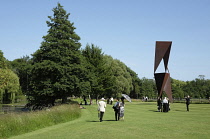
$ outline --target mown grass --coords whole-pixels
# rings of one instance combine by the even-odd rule
[[[134,102],[130,103],[126,102],[125,111],[125,121],[114,121],[114,112],[111,105],[107,105],[106,111],[104,117],[104,121],[100,123],[97,114],[97,105],[83,106],[87,109],[82,109],[82,116],[75,120],[68,122],[45,128],[38,130],[25,134],[18,136],[14,136],[13,139],[38,139],[36,138],[43,139],[70,139],[85,139],[89,138],[93,139],[98,138],[103,139],[107,138],[134,139],[138,138],[147,139],[155,139],[153,138],[162,139],[167,138],[180,139],[184,139],[188,138],[193,139],[203,138],[201,139],[209,138],[210,124],[210,104],[190,104],[190,112],[186,112],[186,108],[185,104],[181,103],[177,103],[171,104],[171,111],[167,113],[157,112],[157,108],[156,103],[152,102]]]
[[[65,122],[76,119],[77,118],[81,115],[81,111],[78,107],[78,105],[60,105],[62,106],[57,106],[50,109],[44,111],[40,111],[25,113],[18,113],[20,114],[14,113],[2,115],[0,117],[0,138],[6,138],[11,136],[18,135],[29,132],[46,127],[51,126],[56,124]]]

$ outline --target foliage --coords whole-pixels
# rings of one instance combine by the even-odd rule
[[[7,64],[7,62],[3,55],[4,54],[0,51],[0,82],[0,103],[14,103],[15,99],[15,98],[20,92],[19,78],[18,77],[12,70],[8,69]]]
[[[130,74],[132,79],[132,84],[133,88],[130,93],[130,97],[133,98],[139,98],[141,96],[140,91],[141,85],[141,81],[136,73],[128,67],[127,66],[127,70]]]
[[[0,80],[1,78],[0,83],[0,89],[2,90],[6,85],[8,81],[7,76],[6,77],[8,70],[5,69],[7,69],[6,60],[3,55],[3,53],[0,49]]]
[[[95,95],[97,99],[100,95],[100,97],[104,97],[108,98],[112,96],[113,97],[121,97],[121,93],[127,94],[129,95],[133,90],[133,95],[138,94],[139,88],[139,83],[140,81],[136,73],[129,68],[122,62],[116,59],[114,59],[110,56],[106,55],[103,54],[101,49],[98,47],[91,44],[92,45],[87,45],[85,49],[81,51],[83,52],[82,53],[85,58],[88,65],[87,69],[88,69],[91,76],[89,76],[90,78],[91,92],[94,97]],[[135,90],[134,88],[135,85]]]
[[[196,79],[191,81],[187,81],[185,86],[183,86],[183,89],[185,93],[184,95],[186,96],[189,95],[194,98],[209,98],[210,96],[210,80],[208,80],[196,78]]]
[[[7,63],[2,51],[0,49],[0,68],[2,69],[6,69],[7,67]]]
[[[100,48],[91,44],[91,46],[87,44],[84,50],[82,50],[82,54],[85,58],[87,64],[87,68],[89,72],[89,79],[91,90],[91,96],[94,96],[95,98],[107,96],[108,97],[110,97],[112,94],[113,87],[114,83],[114,79],[110,70],[110,65],[107,65],[106,57],[105,57]]]
[[[172,95],[174,99],[178,99],[180,100],[188,95],[190,95],[191,98],[209,98],[210,96],[210,80],[206,80],[203,78],[196,78],[195,80],[189,81],[182,81],[171,78]],[[147,94],[149,98],[156,96],[156,89],[154,84],[152,80],[153,79],[148,79],[144,78],[141,80],[142,82],[141,86],[140,84],[141,89],[140,89],[143,96],[146,94]],[[150,80],[151,82],[148,81]],[[153,90],[152,88],[153,85]]]
[[[148,79],[144,77],[144,78],[141,79],[141,86],[140,90],[141,96],[147,97],[146,96],[149,98],[156,98],[157,96],[157,92],[155,88],[156,85],[154,80],[152,79]]]
[[[89,95],[96,97],[96,98],[101,94],[104,92],[102,81],[102,75],[104,71],[103,69],[104,63],[103,58],[103,54],[100,49],[92,44],[91,46],[87,44],[85,48],[85,49],[82,50],[82,54],[84,57],[86,61],[87,65],[88,72],[89,76],[89,80],[90,84],[91,94]]]
[[[79,95],[80,91],[81,91],[80,87],[86,85],[84,80],[85,76],[83,76],[84,72],[84,69],[82,64],[82,60],[81,53],[79,50],[81,46],[79,42],[80,38],[74,31],[76,29],[73,25],[68,19],[70,14],[65,11],[62,6],[58,3],[57,7],[52,9],[54,13],[53,17],[49,16],[47,17],[51,20],[46,22],[49,28],[47,35],[43,37],[44,40],[41,45],[40,49],[36,51],[33,55],[33,66],[31,74],[31,80],[30,87],[31,91],[27,94],[31,103],[35,103],[38,105],[42,105],[44,102],[47,106],[49,104],[54,105],[55,99],[62,99],[64,103],[68,99],[66,98],[72,95]]]
[[[11,65],[11,69],[18,75],[21,88],[21,89],[23,93],[23,94],[27,94],[27,93],[29,90],[29,86],[31,74],[31,67],[32,69],[31,63],[32,61],[29,56],[23,56],[22,58],[16,59],[10,62]]]
[[[114,86],[115,96],[121,96],[121,94],[128,94],[128,96],[133,88],[132,83],[132,78],[130,74],[127,70],[127,66],[122,62],[120,60],[114,59],[111,64],[110,69],[113,74],[115,78],[115,82]]]
[[[3,103],[14,103],[15,99],[16,96],[20,94],[20,88],[19,79],[17,75],[12,71],[8,69],[6,69],[6,73],[4,74],[7,78],[8,81],[7,82],[4,88],[3,87],[4,91],[3,98]]]
[[[49,126],[51,126],[57,124],[62,123],[73,120],[80,117],[81,113],[80,109],[79,109],[78,105],[60,105],[62,106],[57,106],[52,108],[45,111],[39,111],[27,113],[28,112],[16,114],[18,113],[2,115],[0,117],[0,138],[6,138],[12,136],[18,135],[32,131]]]
[[[185,95],[183,89],[183,88],[186,84],[186,82],[174,79],[171,79],[171,83],[173,96],[174,98],[178,98],[181,99],[185,97]]]

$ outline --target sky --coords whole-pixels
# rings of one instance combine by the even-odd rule
[[[145,77],[150,79],[154,78],[154,65],[155,47],[156,41],[172,41],[171,49],[168,67],[171,77],[178,80],[189,81],[199,78],[199,75],[204,75],[206,79],[210,79],[210,48],[209,44],[210,40],[210,0],[59,0],[1,0],[0,17],[0,50],[3,51],[5,58],[11,61],[24,56],[29,56],[39,49],[42,41],[42,37],[47,35],[48,28],[46,23],[49,19],[48,16],[53,16],[52,9],[56,7],[58,2],[62,5],[65,10],[70,13],[69,20],[74,23],[75,31],[81,38],[80,42],[83,49],[88,44],[93,44],[102,49],[103,53],[111,56],[115,59],[120,60],[137,73],[139,78]],[[164,72],[163,62],[162,61],[156,72]]]

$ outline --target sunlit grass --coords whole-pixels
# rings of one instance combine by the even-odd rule
[[[56,124],[65,122],[76,119],[77,118],[80,116],[80,110],[78,107],[78,105],[60,105],[62,106],[57,106],[47,110],[41,111],[32,112],[28,113],[22,113],[18,114],[16,113],[1,115],[0,118],[0,138],[3,138],[29,132],[32,131],[49,126],[55,125]]]
[[[77,119],[72,121],[38,130],[19,136],[12,137],[15,139],[37,139],[35,138],[44,139],[52,139],[50,138],[58,139],[62,138],[69,139],[67,138],[75,139],[98,138],[103,139],[107,138],[134,139],[138,138],[161,139],[165,138],[182,139],[190,138],[194,139],[201,138],[209,138],[210,125],[210,121],[209,117],[210,113],[210,104],[190,104],[190,112],[186,112],[186,105],[183,103],[175,103],[171,104],[171,110],[167,113],[157,112],[157,107],[155,102],[142,102],[133,102],[132,103],[126,102],[125,111],[125,119],[121,121],[115,121],[114,112],[111,105],[107,105],[106,111],[104,115],[104,121],[100,123],[97,114],[97,105],[83,106],[87,109],[82,109],[82,116]]]

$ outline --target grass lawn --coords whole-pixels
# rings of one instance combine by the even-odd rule
[[[135,139],[139,138],[146,139],[144,138],[159,139],[168,138],[179,139],[204,139],[210,138],[210,104],[189,104],[190,112],[186,112],[186,108],[185,104],[177,103],[171,104],[171,111],[165,113],[157,112],[157,108],[156,103],[152,102],[131,102],[133,103],[126,102],[125,111],[125,121],[114,121],[114,112],[111,105],[107,105],[106,111],[104,115],[104,121],[100,123],[97,114],[97,105],[85,106],[86,109],[82,109],[82,116],[78,119],[66,123],[60,124],[42,129],[18,136],[13,137],[13,139],[78,139],[92,139],[96,138],[105,139]]]

